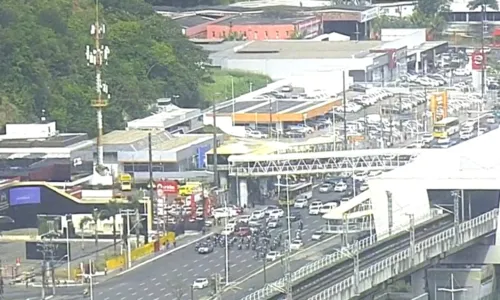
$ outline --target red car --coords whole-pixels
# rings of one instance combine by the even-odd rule
[[[251,235],[251,231],[249,227],[240,227],[236,233],[237,236],[241,237],[245,237]]]

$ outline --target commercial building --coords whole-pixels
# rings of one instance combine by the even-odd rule
[[[151,132],[152,164],[155,179],[162,178],[168,178],[172,179],[183,178],[204,177],[209,176],[204,170],[205,153],[212,148],[213,142],[213,136],[210,134],[192,134],[175,136],[165,131],[125,130],[116,130],[103,136],[104,154],[104,164],[116,175],[124,172],[133,175],[134,180],[146,182],[149,178],[149,145],[148,136]],[[218,138],[222,141],[222,135]]]
[[[435,55],[446,50],[448,43],[440,41],[427,42],[425,29],[383,29],[381,41],[325,41],[303,40],[255,41],[217,52],[209,55],[213,65],[226,69],[236,69],[265,74],[276,80],[309,73],[346,70],[355,82],[387,82],[397,79],[400,74],[406,73],[408,68],[426,71],[428,63],[433,61]]]
[[[48,181],[56,184],[68,186],[88,181],[93,173],[92,142],[85,133],[59,133],[54,122],[35,124],[6,124],[6,135],[0,136],[0,178],[11,178],[18,177],[24,180]]]
[[[278,40],[296,38],[311,38],[321,33],[322,20],[315,16],[287,16],[285,17],[277,15],[240,15],[227,17],[207,25],[207,39],[216,39],[225,38],[241,40]]]
[[[172,134],[180,133],[181,134],[192,132],[199,129],[203,126],[201,119],[201,110],[196,108],[181,108],[171,103],[171,98],[163,98],[157,100],[157,112],[150,116],[140,119],[138,119],[127,122],[127,130],[159,130],[166,131]]]

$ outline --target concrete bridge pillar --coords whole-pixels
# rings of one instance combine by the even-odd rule
[[[248,199],[248,190],[247,179],[245,178],[240,178],[238,179],[239,189],[239,201],[240,201],[239,205],[242,207],[246,206],[248,207],[249,206]]]
[[[411,274],[411,279],[412,295],[415,297],[424,294],[426,291],[426,273],[425,269],[421,269]]]
[[[228,188],[228,172],[226,171],[219,171],[218,174],[219,174],[220,184],[220,188],[223,190],[227,190]]]

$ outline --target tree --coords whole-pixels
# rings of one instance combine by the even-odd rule
[[[482,12],[484,13],[485,9],[488,7],[494,10],[499,10],[498,2],[495,0],[472,0],[468,2],[468,5],[467,5],[470,10],[475,10],[480,7],[481,7]]]
[[[89,33],[90,26],[95,20],[95,1],[81,0],[76,10],[72,0],[44,0],[32,1],[2,0],[0,6],[0,70],[0,116],[6,116],[1,122],[28,122],[39,121],[43,110],[47,119],[57,121],[60,132],[86,132],[93,136],[97,131],[94,111],[89,102],[95,98],[95,70],[86,64],[85,47],[94,43]],[[184,37],[178,24],[170,19],[156,14],[150,5],[141,0],[100,0],[100,19],[106,23],[106,33],[102,42],[111,49],[108,65],[103,66],[103,79],[108,85],[112,96],[104,113],[104,127],[106,131],[123,128],[127,119],[144,117],[150,114],[149,109],[157,98],[175,94],[179,96],[179,105],[185,107],[199,107],[205,105],[199,88],[206,78],[203,63],[207,61],[207,54]]]
[[[85,226],[89,223],[93,221],[93,219],[87,216],[84,216],[80,221],[79,225],[80,233],[82,241],[82,245],[81,246],[83,251],[84,247],[84,235],[85,237],[84,230]]]
[[[139,201],[143,198],[140,191],[135,191],[132,195],[128,197],[129,202],[128,204],[128,208],[135,211],[135,213],[132,217],[131,223],[133,224],[134,232],[136,236],[136,242],[137,246],[139,246],[140,238],[140,233],[143,227],[142,225],[141,218],[140,213],[139,215],[140,208],[143,204]]]

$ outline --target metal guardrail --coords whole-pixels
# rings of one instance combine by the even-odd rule
[[[405,264],[401,265],[402,262],[413,259],[420,254],[423,254],[422,261],[428,260],[429,252],[431,248],[442,243],[441,251],[446,251],[451,249],[442,249],[447,247],[452,248],[460,246],[477,238],[497,228],[498,209],[494,209],[486,213],[468,221],[464,222],[459,225],[458,239],[455,244],[455,228],[451,228],[439,233],[420,242],[415,245],[415,255],[412,255],[412,250],[408,248],[382,260],[359,272],[359,283],[364,280],[373,281],[373,276],[390,268],[393,268],[391,274],[406,271],[414,265],[418,265],[420,261],[410,264]],[[309,300],[318,300],[345,299],[349,298],[347,294],[341,294],[353,287],[355,283],[354,275],[309,298]],[[488,227],[482,226],[490,222]],[[477,228],[483,229],[474,231]]]
[[[292,284],[298,283],[304,278],[313,274],[332,267],[341,260],[348,257],[345,252],[348,253],[353,250],[353,244],[346,248],[350,251],[341,252],[336,252],[330,255],[326,255],[320,259],[310,263],[293,272],[291,275]],[[262,300],[272,296],[278,293],[285,288],[286,282],[286,278],[282,278],[272,283],[268,284],[263,288],[252,293],[241,299],[243,300]],[[378,242],[376,233],[364,239],[359,240],[358,244],[360,251]],[[421,216],[415,219],[416,224],[422,223],[431,219],[435,214],[430,213]],[[404,224],[396,228],[392,229],[393,235],[409,228],[409,224]],[[383,237],[380,241],[390,238],[389,232],[385,232],[377,235]]]

